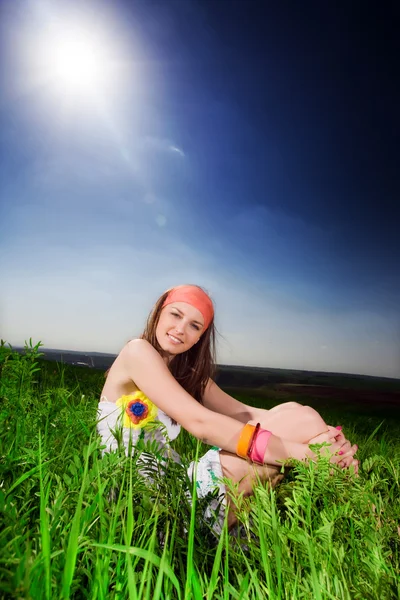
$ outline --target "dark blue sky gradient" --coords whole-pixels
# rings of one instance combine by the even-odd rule
[[[189,194],[204,219],[206,229],[224,227],[223,235],[235,245],[238,232],[228,226],[227,220],[244,206],[263,206],[314,225],[322,233],[318,249],[313,245],[312,261],[306,264],[291,246],[289,231],[287,260],[295,263],[299,273],[326,280],[354,291],[358,301],[362,295],[366,305],[374,307],[377,298],[393,310],[398,307],[400,284],[398,265],[400,255],[398,151],[400,90],[397,58],[400,54],[396,23],[400,13],[393,3],[380,8],[354,3],[350,6],[323,6],[319,3],[281,4],[258,2],[215,2],[197,1],[188,7],[186,2],[145,2],[139,12],[140,27],[158,84],[164,92],[154,106],[163,113],[165,134],[179,130],[183,146],[189,148],[200,174],[201,183],[189,178],[181,192]],[[251,240],[254,251],[262,254],[264,239]],[[135,19],[138,13],[132,9],[129,13]]]

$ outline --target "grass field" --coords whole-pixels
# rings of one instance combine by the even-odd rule
[[[248,403],[267,408],[289,399],[314,406],[331,425],[343,424],[346,436],[359,445],[360,475],[357,479],[339,470],[330,476],[328,464],[322,458],[318,464],[298,464],[274,492],[260,485],[248,505],[240,511],[241,531],[237,538],[224,533],[215,543],[200,516],[204,507],[198,501],[191,509],[186,499],[184,470],[172,463],[165,476],[159,477],[148,487],[137,473],[137,457],[128,460],[122,450],[102,457],[95,428],[97,404],[103,381],[103,372],[42,361],[38,356],[38,346],[28,345],[24,357],[3,345],[0,349],[0,551],[0,598],[180,599],[351,599],[392,599],[400,597],[400,491],[400,424],[397,408],[389,403],[353,402],[343,388],[333,395],[298,390],[299,386],[265,386],[256,390],[231,389],[233,394]],[[183,430],[173,445],[187,463],[209,449]],[[160,531],[165,533],[165,543],[160,543]]]

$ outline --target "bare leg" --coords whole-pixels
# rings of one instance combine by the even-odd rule
[[[241,499],[249,496],[253,494],[253,488],[258,483],[258,476],[262,482],[268,481],[271,486],[274,487],[283,480],[284,474],[280,474],[280,467],[252,464],[241,458],[223,450],[219,454],[223,475],[239,485],[236,498],[231,498],[231,491],[227,489],[228,530],[229,530],[237,523],[236,512],[236,506],[241,507]]]

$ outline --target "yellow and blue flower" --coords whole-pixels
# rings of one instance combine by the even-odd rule
[[[117,400],[116,405],[121,407],[124,415],[123,418],[123,426],[130,428],[141,428],[148,423],[155,420],[158,413],[158,409],[156,405],[140,391],[138,391],[132,394],[122,396]]]

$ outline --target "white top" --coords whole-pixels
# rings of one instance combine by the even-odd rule
[[[122,436],[127,456],[130,438],[132,441],[132,456],[133,454],[135,445],[141,435],[144,441],[157,441],[160,454],[169,454],[174,461],[180,463],[180,457],[170,446],[169,442],[177,438],[182,427],[178,424],[174,424],[168,415],[158,408],[158,413],[154,420],[159,422],[164,425],[151,431],[147,431],[142,428],[138,428],[122,427],[121,417],[123,409],[114,403],[107,400],[101,400],[98,406],[98,421],[97,428],[103,442],[106,446],[105,452],[110,452],[118,448],[118,443],[111,430],[122,429]]]

